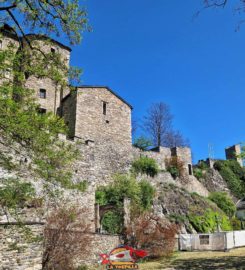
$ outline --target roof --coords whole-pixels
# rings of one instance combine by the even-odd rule
[[[63,44],[56,40],[49,37],[45,35],[40,34],[36,34],[32,33],[33,34],[27,34],[26,37],[36,38],[40,39],[49,40],[55,43],[61,47],[71,52],[72,50],[71,48]]]
[[[130,109],[133,109],[132,105],[130,105],[127,101],[117,94],[117,93],[107,86],[95,86],[83,85],[81,86],[76,87],[79,88],[101,88],[106,89],[110,92],[115,96],[118,98],[124,103],[130,107]]]

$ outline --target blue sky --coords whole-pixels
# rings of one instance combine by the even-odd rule
[[[152,102],[162,101],[170,105],[174,118],[174,127],[178,129],[190,140],[195,161],[208,157],[208,144],[212,142],[215,158],[224,158],[224,148],[231,145],[245,140],[244,131],[245,73],[245,24],[237,33],[235,30],[241,17],[233,11],[234,5],[223,9],[204,10],[198,17],[193,20],[193,16],[202,6],[202,0],[123,0],[88,0],[84,2],[88,9],[90,21],[93,31],[85,34],[82,44],[73,48],[71,64],[84,68],[82,79],[83,84],[90,85],[107,85],[133,105],[134,109],[133,113],[135,118],[141,119]]]

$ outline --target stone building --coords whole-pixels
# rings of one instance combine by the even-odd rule
[[[242,151],[241,150],[241,145],[239,144],[235,144],[237,145],[234,145],[225,149],[226,159],[229,160],[235,160],[242,166],[243,166],[243,162],[242,158],[238,157],[240,156]]]

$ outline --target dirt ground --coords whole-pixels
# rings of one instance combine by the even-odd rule
[[[239,249],[235,249],[228,252],[180,252],[174,255],[174,256],[170,261],[162,260],[140,264],[140,270],[158,270],[162,269],[169,270],[213,270],[245,270],[245,248],[241,248]]]

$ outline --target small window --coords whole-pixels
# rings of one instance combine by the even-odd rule
[[[4,41],[0,40],[0,50],[4,49],[3,48],[3,42]]]
[[[188,164],[188,167],[189,175],[193,175],[192,169],[192,165],[190,164]]]
[[[43,99],[46,99],[46,89],[40,89],[39,92],[39,97]]]
[[[209,245],[209,235],[199,235],[200,245]]]
[[[103,102],[103,114],[106,115],[107,113],[107,103],[105,102]]]
[[[45,114],[46,113],[46,109],[42,108],[39,108],[38,111],[38,113],[43,114]]]
[[[56,52],[55,48],[51,48],[51,53],[55,54],[54,53]]]

